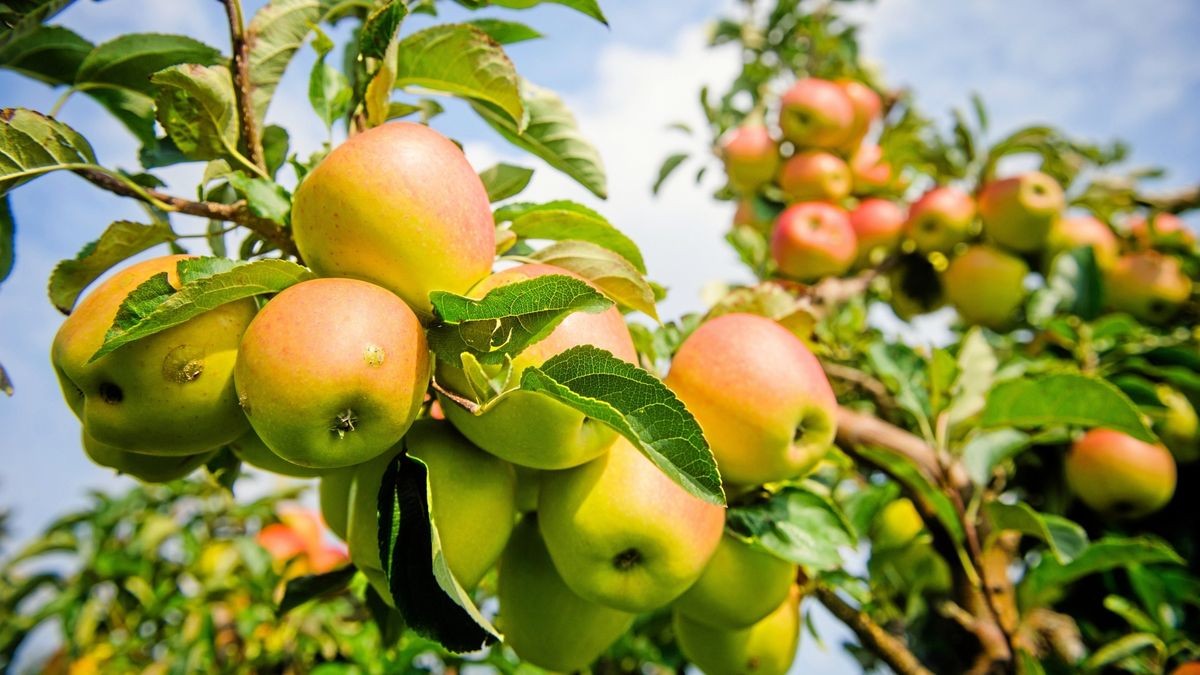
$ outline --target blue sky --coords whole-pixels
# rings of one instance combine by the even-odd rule
[[[1049,122],[1091,139],[1123,138],[1134,146],[1133,164],[1159,164],[1171,170],[1162,187],[1200,182],[1200,3],[1178,0],[1147,4],[1116,0],[1081,2],[918,0],[882,0],[855,11],[863,23],[864,54],[879,66],[889,83],[913,88],[926,111],[940,116],[978,90],[991,109],[993,134],[1034,122]],[[732,210],[707,199],[712,183],[697,187],[681,173],[656,200],[648,192],[661,158],[678,149],[704,150],[664,126],[678,119],[699,123],[695,93],[703,82],[721,86],[736,68],[736,52],[705,49],[706,20],[729,2],[655,2],[602,0],[612,30],[564,8],[552,5],[521,13],[495,9],[487,14],[524,21],[546,33],[546,39],[509,48],[520,73],[561,93],[577,114],[583,130],[600,148],[609,172],[611,199],[600,203],[568,180],[506,145],[458,103],[433,125],[460,140],[478,170],[501,159],[538,168],[527,197],[534,199],[570,198],[593,205],[642,244],[652,277],[673,289],[663,309],[666,319],[703,308],[701,293],[707,281],[746,279],[721,237]],[[87,488],[115,489],[124,483],[86,461],[78,445],[78,425],[61,398],[46,354],[61,318],[45,298],[45,282],[53,265],[96,237],[113,219],[141,219],[140,209],[68,175],[52,175],[14,192],[13,204],[18,224],[17,263],[12,277],[0,288],[0,359],[15,380],[16,395],[0,404],[0,507],[12,508],[16,537],[27,537],[56,515],[81,503]],[[107,0],[102,3],[78,2],[57,20],[97,43],[130,30],[185,33],[226,49],[228,41],[219,6],[211,0]],[[305,101],[305,85],[312,56],[309,50],[291,67],[268,117],[293,131],[293,148],[307,154],[318,147],[326,135]],[[137,147],[123,130],[85,97],[75,97],[59,116],[91,139],[102,162],[133,169]],[[0,105],[48,110],[58,95],[46,87],[0,71]],[[829,673],[850,667],[838,654],[836,633],[826,632],[827,653],[806,642],[806,668]],[[163,171],[173,190],[187,195],[200,173],[194,165]],[[249,489],[269,489],[274,479],[259,477]],[[443,20],[464,15],[458,8],[447,7]],[[179,230],[196,226],[179,217]],[[249,2],[248,13],[263,3]]]

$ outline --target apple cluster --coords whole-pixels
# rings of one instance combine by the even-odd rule
[[[90,292],[60,327],[51,354],[65,397],[83,425],[83,447],[95,462],[149,482],[182,478],[226,446],[245,463],[282,475],[318,479],[322,514],[330,530],[347,543],[350,559],[388,604],[394,602],[380,552],[379,498],[385,471],[402,452],[427,466],[431,514],[446,563],[459,587],[472,592],[497,564],[498,625],[519,657],[545,668],[571,672],[589,664],[630,627],[637,615],[672,606],[676,636],[685,654],[708,673],[785,673],[793,660],[799,633],[797,567],[725,531],[725,510],[684,490],[614,428],[544,394],[510,388],[488,400],[478,400],[475,369],[432,356],[427,330],[439,322],[429,294],[441,291],[478,299],[505,285],[548,275],[584,278],[551,264],[524,264],[495,271],[496,229],[485,188],[455,143],[422,124],[390,123],[358,134],[331,152],[302,182],[293,199],[292,228],[297,248],[316,277],[296,283],[261,303],[252,298],[230,302],[95,358],[131,292],[157,276],[179,289],[182,256],[164,256],[124,267]],[[684,341],[664,382],[690,410],[703,431],[730,494],[811,472],[830,446],[836,430],[836,399],[816,358],[796,336],[772,320],[747,314],[728,314],[704,323]],[[507,363],[506,383],[570,348],[589,344],[633,364],[639,360],[629,329],[617,307],[571,314]]]

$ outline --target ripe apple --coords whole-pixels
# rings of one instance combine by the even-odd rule
[[[970,195],[953,186],[941,186],[929,190],[910,206],[905,228],[908,235],[914,242],[918,251],[927,254],[933,252],[948,253],[957,245],[970,237],[975,215],[975,205]]]
[[[855,105],[843,88],[834,82],[817,78],[806,78],[798,81],[781,97],[779,124],[785,139],[800,147],[837,148],[847,140],[855,125]]]
[[[1060,217],[1065,205],[1065,199],[1061,186],[1051,177],[1041,172],[1033,171],[1013,177],[991,181],[984,186],[979,195],[979,212],[987,235],[1001,246],[1019,252],[1032,252],[1041,248],[1045,243],[1054,221]]]
[[[540,529],[554,564],[565,582],[578,596],[619,610],[638,613],[654,610],[673,601],[698,579],[721,539],[724,523],[724,509],[694,497],[670,479],[626,439],[620,436],[609,452],[580,467],[543,474],[538,507]]]
[[[350,493],[356,467],[352,466],[327,471],[322,475],[319,484],[319,498],[320,510],[327,527],[339,538],[344,541],[348,541],[348,508]]]
[[[422,327],[409,307],[387,290],[367,282],[350,279],[315,279],[291,286],[270,300],[251,324],[242,341],[235,370],[238,398],[256,433],[270,449],[285,460],[305,467],[334,468],[362,463],[386,451],[402,437],[419,412],[430,377],[429,353]]]
[[[539,533],[535,515],[524,517],[516,527],[500,562],[498,585],[500,612],[497,622],[505,637],[505,643],[513,649],[522,660],[555,672],[570,673],[584,670],[630,627],[636,616],[578,597],[565,583],[554,566]]]
[[[889,503],[882,509],[871,526],[872,549],[878,551],[903,548],[913,542],[924,529],[924,523],[911,500],[902,497]]]
[[[902,236],[906,218],[904,212],[893,202],[877,198],[862,200],[849,214],[849,223],[855,234],[857,253],[855,267],[864,267],[888,254],[897,247]],[[882,251],[882,255],[875,252]]]
[[[713,628],[679,612],[674,612],[673,623],[676,639],[683,655],[701,671],[713,675],[785,675],[790,669],[797,651],[800,633],[799,605],[801,597],[799,588],[793,584],[784,601],[765,618],[748,628],[731,630]]]
[[[233,370],[239,343],[257,308],[252,298],[221,305],[186,322],[128,344],[91,363],[127,294],[155,275],[165,272],[172,287],[180,287],[176,267],[186,256],[163,256],[125,267],[86,295],[58,330],[51,349],[51,360],[67,403],[82,422],[85,432],[99,443],[146,454],[185,456],[206,452],[236,438],[248,428],[233,386]]]
[[[1144,516],[1159,510],[1169,502],[1174,492],[1176,483],[1176,464],[1169,451],[1163,446],[1146,443],[1121,432],[1107,429],[1092,429],[1076,440],[1067,454],[1065,468],[1067,485],[1084,504],[1097,512],[1119,518],[1135,518]]]
[[[966,323],[999,329],[1011,324],[1015,313],[1022,305],[1027,294],[1024,285],[1024,279],[1029,273],[1029,268],[1023,260],[993,247],[981,244],[971,246],[967,251],[951,260],[942,277],[947,297]]]
[[[441,290],[462,293],[489,273],[495,254],[495,228],[486,189],[456,144],[425,125],[394,121],[355,135],[332,151],[302,182],[295,193],[292,215],[292,228],[297,247],[308,265],[321,276],[355,278],[373,282],[400,296],[425,321],[431,317],[430,291]]]
[[[240,460],[249,465],[269,472],[285,476],[300,478],[309,478],[321,476],[326,470],[302,466],[289,462],[270,450],[254,431],[250,430],[231,443],[229,447]]]
[[[837,82],[850,100],[853,108],[853,122],[843,144],[846,149],[852,151],[860,145],[870,130],[873,123],[881,117],[882,109],[882,102],[880,96],[871,88],[863,83],[854,80],[844,79]]]
[[[1157,394],[1164,407],[1163,413],[1156,418],[1155,431],[1178,463],[1189,463],[1200,459],[1200,420],[1194,407],[1187,397],[1176,389],[1166,385],[1159,385]]]
[[[777,219],[771,241],[771,250],[774,261],[782,274],[805,281],[814,281],[823,277],[842,274],[849,270],[857,254],[855,235],[846,212],[837,206],[821,202],[802,202],[786,208]]]
[[[726,133],[719,146],[719,155],[723,161],[730,182],[735,188],[744,193],[753,193],[757,188],[773,179],[778,169],[780,160],[778,147],[766,126],[759,124],[745,124]]]
[[[1151,215],[1149,219],[1145,217],[1137,217],[1130,222],[1130,232],[1142,247],[1150,248],[1160,242],[1168,243],[1172,242],[1184,244],[1190,246],[1196,243],[1196,235],[1180,217],[1164,211]]]
[[[800,152],[786,160],[781,168],[778,182],[781,189],[792,202],[817,201],[837,202],[849,195],[852,181],[849,167],[844,161],[832,153],[821,150],[809,150]]]
[[[698,580],[674,604],[675,610],[691,620],[714,628],[725,629],[748,628],[764,618],[784,601],[797,576],[797,566],[726,533]]]
[[[718,317],[701,325],[681,344],[665,382],[680,398],[700,424],[716,458],[723,479],[730,484],[750,486],[798,477],[811,470],[825,455],[835,435],[837,401],[818,360],[796,336],[775,322],[757,315],[733,313]]]
[[[852,156],[850,164],[854,193],[859,194],[868,194],[884,190],[892,184],[893,176],[892,165],[883,158],[883,150],[879,145],[862,145]]]
[[[470,440],[485,450],[512,463],[538,469],[562,469],[585,463],[606,451],[617,438],[617,433],[605,424],[590,419],[573,408],[538,393],[514,390],[476,416],[439,393],[439,398],[447,418]],[[630,363],[637,363],[637,356],[629,330],[617,307],[596,314],[581,312],[570,314],[544,339],[530,346],[513,359],[511,381],[516,382],[527,367],[540,365],[549,358],[575,346],[587,344],[601,348]],[[481,297],[494,288],[515,282],[546,275],[565,275],[583,279],[572,272],[551,265],[529,264],[503,271],[489,277],[470,291],[472,297]],[[470,389],[461,369],[438,363],[437,378],[440,385],[460,396],[470,398]]]
[[[1050,261],[1059,254],[1080,247],[1091,246],[1097,267],[1102,270],[1112,269],[1119,256],[1119,242],[1115,234],[1105,223],[1094,217],[1086,216],[1065,217],[1058,220],[1053,224],[1046,241],[1046,262]]]
[[[191,455],[172,455],[168,456],[133,453],[96,441],[85,432],[81,435],[83,448],[89,459],[97,465],[115,470],[118,474],[127,474],[145,483],[164,483],[183,478],[205,463],[215,454],[215,450]]]
[[[1108,307],[1116,311],[1125,312],[1145,322],[1159,324],[1165,323],[1173,317],[1191,295],[1192,283],[1182,270],[1178,259],[1153,251],[1135,251],[1121,256],[1113,267],[1105,273],[1104,283]]]

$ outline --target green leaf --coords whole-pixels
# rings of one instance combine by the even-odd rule
[[[124,345],[183,323],[192,318],[226,303],[263,294],[276,293],[290,286],[315,277],[309,270],[297,264],[277,259],[241,262],[218,258],[194,258],[179,261],[178,268],[181,287],[177,290],[168,283],[166,273],[157,274],[137,287],[122,303],[102,345],[88,362],[94,361]]]
[[[7,396],[11,397],[14,392],[13,384],[2,364],[0,364],[0,392],[3,392]]]
[[[7,194],[0,198],[0,283],[4,282],[11,273],[15,262],[15,246],[16,224],[12,212],[10,200]]]
[[[396,87],[414,86],[464,97],[473,103],[484,102],[491,109],[501,111],[519,132],[525,129],[525,114],[516,72],[512,63],[499,45],[480,29],[467,24],[447,24],[426,29],[408,36],[399,42],[396,75]]]
[[[1101,276],[1095,261],[1093,249],[1087,246],[1060,253],[1054,259],[1044,288],[1038,290],[1031,299],[1027,313],[1032,324],[1042,326],[1061,313],[1073,314],[1087,320],[1095,319],[1101,311],[1103,302]]]
[[[253,16],[246,29],[246,40],[249,47],[248,69],[250,74],[249,80],[252,105],[257,121],[261,124],[278,85],[290,61],[321,17],[323,5],[322,0],[272,0]]]
[[[657,177],[652,186],[652,194],[657,195],[667,178],[689,157],[688,153],[676,153],[667,157],[663,162],[659,169]]]
[[[76,85],[101,84],[128,90],[152,97],[155,90],[150,76],[169,67],[184,64],[211,66],[223,64],[227,61],[219,50],[186,36],[145,33],[123,35],[95,47],[79,66],[75,81]]]
[[[927,392],[927,374],[925,361],[911,348],[901,343],[874,342],[868,347],[867,360],[880,379],[895,396],[897,404],[912,415],[927,439],[932,437],[931,414],[931,406]]]
[[[378,501],[380,555],[395,605],[416,634],[436,641],[450,651],[459,653],[477,650],[498,641],[501,637],[474,605],[469,595],[453,577],[442,550],[436,522],[430,507],[432,500],[427,468],[421,461],[401,452],[388,466],[383,476]]]
[[[391,0],[382,3],[372,11],[364,22],[359,33],[359,51],[362,56],[379,59],[383,58],[390,42],[395,38],[401,22],[408,13],[408,7],[403,0]]]
[[[602,199],[607,197],[606,177],[602,161],[597,151],[581,134],[574,116],[557,94],[521,79],[520,92],[527,123],[518,123],[502,110],[491,104],[477,101],[471,101],[472,108],[491,126],[512,144],[542,159],[554,168],[566,174]]]
[[[542,33],[522,23],[490,18],[482,18],[464,22],[481,30],[498,43],[502,45],[514,44],[543,37]]]
[[[823,571],[839,569],[844,564],[839,549],[856,547],[857,536],[851,524],[837,506],[824,496],[800,487],[788,486],[763,501],[730,509],[727,514],[726,528],[745,541],[759,546],[777,556],[811,570]]]
[[[612,307],[612,301],[583,281],[564,275],[547,275],[496,287],[479,300],[442,291],[431,292],[430,298],[439,321],[428,330],[429,346],[438,358],[455,366],[461,366],[463,353],[470,353],[483,364],[496,365],[549,335],[558,324],[570,314],[577,311],[596,313]]]
[[[596,0],[492,0],[492,4],[502,7],[517,9],[527,9],[536,5],[553,3],[562,5],[584,14],[607,26],[608,22]]]
[[[482,181],[487,191],[490,202],[496,202],[513,197],[525,189],[532,178],[533,170],[523,167],[503,163],[499,163],[479,174]]]
[[[245,199],[249,209],[253,214],[282,224],[287,223],[291,205],[290,195],[283,187],[273,181],[262,178],[247,176],[244,172],[236,171],[224,176],[241,198]]]
[[[598,287],[610,298],[622,307],[642,312],[658,321],[654,293],[648,282],[630,262],[611,250],[586,241],[567,240],[555,243],[532,254],[530,258],[539,262],[559,267],[577,273]]]
[[[184,64],[159,71],[150,77],[157,90],[155,98],[158,120],[180,151],[191,160],[207,160],[231,156],[235,154],[240,132],[233,85],[229,70],[222,66],[208,66]]]
[[[1088,547],[1088,537],[1083,528],[1074,522],[1060,516],[1039,513],[1023,501],[1011,505],[992,500],[984,506],[994,530],[1011,530],[1040,539],[1048,545],[1058,562],[1066,564],[1077,558]]]
[[[309,80],[308,97],[313,109],[324,123],[327,130],[331,128],[334,121],[341,118],[348,112],[351,105],[353,92],[349,81],[341,71],[325,62],[325,57],[323,54],[314,64]]]
[[[570,201],[556,201],[543,204],[519,203],[504,206],[495,212],[496,223],[510,222],[512,231],[520,237],[528,239],[587,241],[613,251],[627,260],[640,272],[644,274],[646,269],[642,255],[636,243],[608,222],[603,216],[584,206]]]
[[[286,129],[277,125],[268,125],[263,131],[261,140],[264,151],[264,158],[268,173],[274,177],[286,159],[289,151],[290,137]]]
[[[1096,650],[1082,665],[1084,671],[1098,671],[1109,665],[1113,664],[1148,648],[1153,648],[1156,653],[1156,660],[1161,660],[1167,653],[1167,648],[1160,638],[1150,633],[1133,633],[1121,637]]]
[[[1060,563],[1052,557],[1045,557],[1023,577],[1018,588],[1021,606],[1027,609],[1051,603],[1064,592],[1066,586],[1088,575],[1134,565],[1163,564],[1181,565],[1186,562],[1167,544],[1161,541],[1144,537],[1130,538],[1106,537],[1091,544],[1069,563]]]
[[[984,407],[987,392],[992,388],[999,362],[994,350],[988,342],[981,329],[974,327],[964,335],[956,360],[958,375],[951,389],[953,399],[946,412],[950,425],[957,425],[977,415]]]
[[[33,111],[16,108],[0,109],[0,196],[44,173],[55,170],[95,164],[96,160],[91,146],[80,134],[61,122]]]
[[[148,225],[127,221],[118,221],[111,224],[101,235],[99,239],[88,244],[72,259],[64,260],[57,264],[50,277],[48,291],[50,299],[56,308],[65,314],[70,313],[83,289],[106,271],[121,262],[156,245],[173,241],[175,236],[168,224],[161,222]]]
[[[964,446],[962,452],[962,460],[968,475],[976,485],[985,485],[990,481],[994,467],[1006,460],[1015,456],[1029,447],[1032,442],[1031,435],[1009,427],[976,433]]]
[[[8,69],[52,85],[73,84],[80,64],[92,49],[92,44],[71,30],[58,26],[40,26],[0,48],[0,67]]]
[[[0,5],[0,49],[4,49],[13,42],[22,39],[71,4],[75,0],[11,0]]]
[[[1155,443],[1157,439],[1144,423],[1136,406],[1115,386],[1102,379],[1073,374],[1055,374],[1037,378],[1026,377],[1001,383],[990,392],[979,423],[983,428],[1011,427],[1030,429],[1040,429],[1060,425],[1107,428],[1123,432],[1146,442]]]
[[[293,609],[313,599],[338,593],[347,589],[357,570],[353,565],[347,565],[326,573],[296,577],[287,581],[283,595],[277,610],[277,616],[282,616]]]
[[[640,368],[621,360],[604,350],[588,345],[581,345],[562,352],[537,367],[529,367],[521,375],[520,390],[545,394],[617,430],[668,476],[691,494],[707,502],[723,505],[725,500],[717,465],[698,424],[679,399],[657,378]]]
[[[869,446],[858,446],[855,452],[862,459],[888,474],[905,487],[922,502],[928,505],[940,523],[956,543],[962,543],[964,536],[962,525],[953,504],[946,495],[931,482],[914,463],[899,454]]]

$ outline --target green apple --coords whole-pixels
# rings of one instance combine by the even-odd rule
[[[457,145],[426,125],[394,121],[357,134],[333,150],[304,179],[295,192],[291,221],[295,242],[306,263],[321,276],[357,278],[375,283],[402,297],[424,321],[433,315],[428,293],[439,290],[462,293],[489,273],[495,254],[495,228],[486,188]]]
[[[751,486],[798,477],[812,470],[829,449],[836,431],[837,399],[817,359],[797,337],[774,321],[753,314],[726,314],[701,324],[680,346],[665,381],[695,417],[711,447],[724,481],[737,485]]]
[[[535,515],[524,517],[516,527],[500,562],[498,585],[500,612],[497,622],[506,642],[522,660],[551,671],[567,673],[584,670],[630,627],[636,616],[578,597],[565,583],[554,566],[539,533]]]
[[[857,255],[857,243],[847,213],[837,206],[821,202],[802,202],[788,207],[778,216],[771,239],[771,253],[777,267],[783,275],[808,282],[815,281],[823,277],[841,275],[850,269]]]
[[[903,548],[914,541],[924,529],[924,523],[911,500],[902,498],[891,502],[882,509],[871,526],[871,537],[873,550],[882,550]]]
[[[1046,260],[1048,264],[1057,255],[1070,250],[1087,246],[1091,246],[1097,267],[1102,270],[1112,269],[1120,255],[1118,238],[1110,227],[1093,216],[1062,217],[1053,224],[1046,241]]]
[[[585,463],[606,451],[617,438],[617,433],[605,424],[592,420],[573,408],[539,393],[513,390],[479,414],[474,414],[440,393],[439,400],[447,418],[471,441],[485,450],[512,463],[537,469],[562,469]],[[592,345],[606,350],[625,361],[637,364],[637,356],[629,330],[616,306],[600,313],[577,312],[568,316],[544,339],[528,347],[513,359],[510,381],[517,382],[527,367],[540,365],[551,357],[578,345]],[[546,275],[565,275],[583,279],[576,274],[551,265],[529,264],[503,271],[489,277],[470,291],[471,297],[481,297],[494,288],[515,282]],[[437,379],[440,386],[469,399],[471,390],[461,369],[438,363]]]
[[[192,455],[172,455],[168,456],[132,453],[97,441],[89,436],[85,431],[82,435],[82,446],[89,459],[97,465],[112,469],[121,474],[127,474],[145,483],[164,483],[183,478],[204,464],[215,454],[216,450]]]
[[[125,345],[95,361],[88,362],[101,346],[126,295],[153,276],[166,273],[169,284],[178,289],[177,263],[188,256],[163,256],[125,267],[86,295],[58,330],[51,349],[51,360],[66,400],[89,436],[102,444],[145,454],[185,456],[203,453],[235,439],[247,429],[247,422],[238,405],[232,374],[241,336],[255,314],[256,306],[252,298],[224,304],[176,326]]]
[[[1022,259],[986,245],[973,245],[962,254],[951,260],[942,277],[943,285],[949,300],[966,323],[1000,329],[1011,324],[1018,309],[1022,306],[1027,295],[1023,281],[1029,273],[1029,268]]]
[[[999,245],[1015,251],[1027,253],[1037,251],[1045,244],[1053,223],[1060,217],[1065,206],[1065,198],[1061,186],[1051,177],[1041,172],[1033,171],[1016,176],[987,183],[980,192],[978,200],[979,213],[984,225],[984,232]]]
[[[305,467],[289,462],[270,450],[254,431],[250,430],[228,445],[239,459],[249,465],[265,471],[285,476],[300,478],[310,478],[322,475],[327,470]]]
[[[519,513],[528,513],[536,511],[543,471],[529,468],[518,465],[514,465],[516,480],[516,505]]]
[[[719,145],[718,153],[723,161],[729,181],[735,188],[744,193],[752,193],[759,187],[773,179],[778,169],[780,160],[778,146],[767,128],[761,124],[746,124],[729,131],[722,139]]]
[[[850,194],[852,180],[849,167],[841,158],[829,152],[821,150],[800,151],[785,161],[779,173],[778,183],[780,188],[792,202],[819,201],[839,202]]]
[[[735,629],[748,628],[768,615],[785,600],[797,576],[797,566],[726,533],[699,578],[674,604],[675,610],[689,619],[718,629]]]
[[[540,528],[554,564],[568,587],[585,599],[628,612],[648,612],[672,602],[698,579],[720,540],[724,524],[724,509],[694,497],[670,479],[628,441],[621,436],[608,453],[580,467],[543,474],[538,509]]]
[[[918,251],[925,254],[935,252],[948,253],[956,246],[970,238],[975,218],[975,205],[970,195],[953,186],[941,186],[929,190],[910,206],[905,228],[907,234],[913,241]]]
[[[902,209],[893,202],[878,198],[870,198],[862,201],[849,213],[849,223],[855,234],[857,255],[855,266],[861,268],[878,261],[896,249],[902,236],[906,217]]]
[[[407,305],[389,291],[370,283],[349,279],[315,279],[291,286],[270,300],[244,333],[234,373],[239,400],[256,433],[273,452],[290,463],[313,468],[336,468],[362,463],[388,450],[403,436],[419,412],[430,378],[429,352],[421,325]]]
[[[1182,270],[1178,259],[1153,251],[1135,251],[1121,256],[1113,267],[1105,272],[1104,284],[1108,306],[1113,310],[1127,313],[1147,323],[1162,324],[1170,320],[1187,301],[1191,294],[1192,282]]]
[[[319,503],[322,516],[327,526],[336,536],[344,541],[348,540],[349,499],[356,467],[351,467],[329,470],[323,473],[319,482]]]
[[[1105,515],[1121,518],[1138,518],[1159,510],[1170,501],[1176,486],[1176,464],[1171,454],[1165,447],[1144,442],[1118,431],[1106,429],[1093,429],[1075,441],[1067,454],[1065,468],[1067,485],[1078,498],[1091,509]]]
[[[797,651],[800,634],[800,621],[799,606],[801,595],[798,587],[793,585],[784,601],[765,618],[748,628],[730,630],[713,628],[679,612],[674,612],[673,625],[676,639],[683,655],[706,675],[784,675],[790,670]]]
[[[779,125],[785,139],[799,147],[835,148],[845,143],[854,130],[855,120],[855,105],[843,88],[834,82],[817,78],[806,78],[798,81],[784,93],[780,100]]]
[[[1159,385],[1157,393],[1159,399],[1165,407],[1163,413],[1156,418],[1155,431],[1174,456],[1178,463],[1189,463],[1200,459],[1200,420],[1194,407],[1187,397],[1177,390],[1166,385]]]

